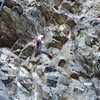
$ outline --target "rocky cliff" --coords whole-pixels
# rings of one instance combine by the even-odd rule
[[[0,6],[3,5],[0,9],[0,67],[0,100],[100,100],[100,1],[98,0],[0,0]],[[33,41],[34,37],[38,34],[45,34],[44,43],[42,47],[42,54],[36,57],[34,55],[35,45]]]

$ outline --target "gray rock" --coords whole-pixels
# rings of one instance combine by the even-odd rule
[[[31,62],[27,59],[24,63],[23,62],[21,66],[28,70],[29,71],[34,70],[34,67],[32,63],[29,63]]]
[[[4,84],[8,84],[13,81],[16,77],[17,76],[9,76],[5,74],[3,74],[1,79]]]
[[[53,66],[54,67],[50,66],[48,67],[46,67],[44,72],[46,73],[49,72],[56,72],[58,70]]]
[[[11,60],[10,63],[12,65],[15,67],[19,68],[23,62],[23,60],[19,58],[15,58]]]
[[[22,49],[23,49],[27,42],[26,41],[22,39],[18,39],[14,44],[12,48],[12,51],[17,55],[19,55]]]
[[[3,5],[4,7],[5,0],[0,0],[0,11],[4,10],[3,9]]]
[[[100,34],[99,36],[100,30],[100,1],[98,0],[83,0],[5,0],[4,4],[3,9],[0,13],[0,47],[11,47],[9,48],[0,48],[0,99],[8,100],[8,98],[12,100],[100,100],[100,84],[99,80],[100,76]],[[34,55],[34,49],[35,45],[34,42],[31,42],[36,34],[45,34],[45,37],[41,55],[35,58]],[[1,7],[2,9],[1,4],[0,9],[1,11]]]
[[[61,84],[66,85],[64,86],[69,86],[71,82],[70,78],[66,77],[68,76],[61,75],[58,79],[58,83]]]
[[[20,80],[19,79],[20,84],[28,91],[31,92],[32,88],[32,84],[33,84],[31,79],[25,78]]]
[[[7,89],[8,92],[9,90],[8,95],[12,97],[15,95],[16,95],[17,88],[17,84],[13,81],[14,82],[10,82],[9,85],[8,83],[6,87]]]
[[[65,59],[60,59],[59,64],[58,62],[58,66],[63,67],[64,67],[64,66],[66,63]]]
[[[6,87],[4,85],[1,81],[0,79],[0,99],[3,100],[8,100],[8,93],[7,95]]]
[[[31,100],[31,93],[24,88],[18,81],[17,84],[17,98],[20,100],[24,99],[25,100]]]
[[[34,64],[40,61],[40,56],[35,57],[33,56],[35,55],[31,56],[30,61],[33,65]]]
[[[62,45],[62,43],[58,41],[54,40],[52,42],[48,44],[48,48],[52,47],[55,48],[61,49]]]
[[[33,41],[32,43],[27,44],[22,50],[19,56],[24,59],[28,58],[28,57],[32,56],[33,53],[35,48],[34,45]]]
[[[1,44],[0,42],[0,47],[7,46],[5,47],[10,47],[15,43],[18,38],[20,38],[20,35],[22,35],[22,37],[25,36],[26,30],[29,31],[26,29],[25,31],[25,24],[27,27],[27,23],[30,27],[32,25],[28,18],[23,16],[20,17],[19,13],[23,13],[19,10],[21,8],[16,7],[17,11],[15,11],[5,6],[4,9],[5,10],[1,13],[0,14],[1,18],[0,16],[0,23],[2,23],[0,27],[0,31],[1,35],[0,33],[1,40],[0,38]],[[6,30],[9,30],[7,33]],[[14,3],[12,0],[11,1]],[[30,26],[29,24],[30,22]],[[31,28],[30,30],[32,30]],[[10,2],[9,3],[10,5]]]
[[[47,86],[50,87],[56,87],[58,77],[52,76],[48,76],[47,79]]]

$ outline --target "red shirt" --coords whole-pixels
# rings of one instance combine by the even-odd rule
[[[34,40],[33,39],[35,46],[37,45],[38,37],[36,36]]]

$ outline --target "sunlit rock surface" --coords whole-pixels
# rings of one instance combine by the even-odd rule
[[[1,100],[58,100],[100,100],[100,1],[98,0],[0,0],[0,99]],[[33,40],[37,34],[45,34],[45,38],[43,42],[42,51],[41,55],[35,57],[35,44]],[[3,7],[1,4],[3,2]]]

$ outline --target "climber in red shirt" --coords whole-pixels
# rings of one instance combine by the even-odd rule
[[[38,35],[40,36],[36,36],[34,40],[35,44],[35,57],[36,57],[41,54],[41,51],[43,39],[44,36],[42,35]]]

